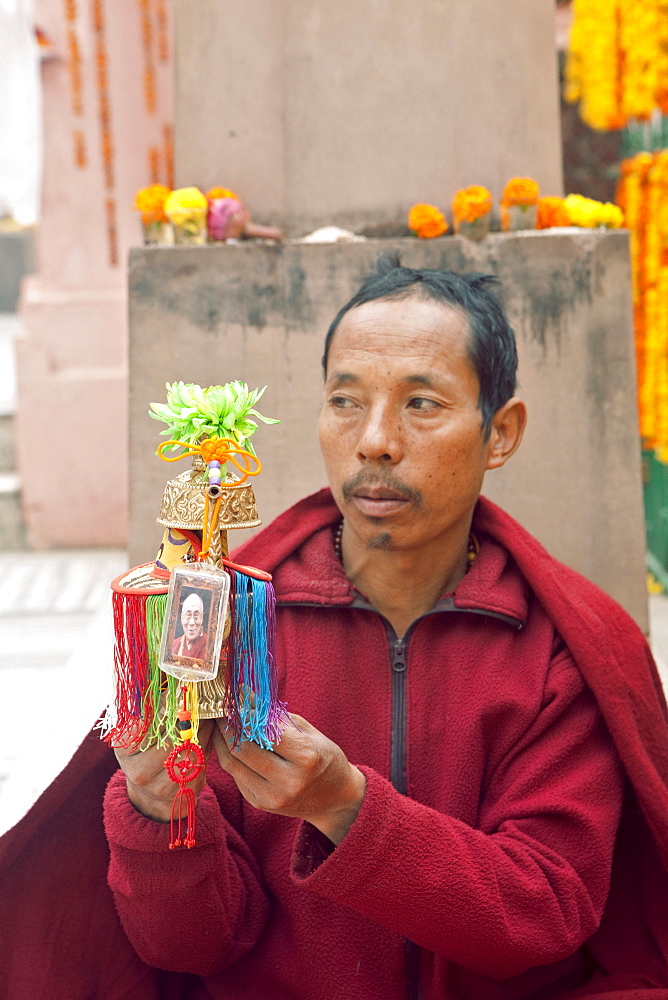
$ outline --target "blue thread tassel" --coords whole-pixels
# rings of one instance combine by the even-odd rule
[[[232,661],[231,692],[231,723],[235,746],[250,739],[268,750],[279,739],[282,725],[286,718],[285,705],[278,701],[275,662],[275,596],[272,584],[231,570],[232,580],[232,640],[230,652]]]

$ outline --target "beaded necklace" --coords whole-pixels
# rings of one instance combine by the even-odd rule
[[[479,543],[477,537],[471,532],[468,539],[466,572],[468,572],[475,561],[479,551]],[[338,525],[334,537],[334,548],[335,554],[339,562],[343,563],[342,554],[342,535],[344,522],[343,518]]]

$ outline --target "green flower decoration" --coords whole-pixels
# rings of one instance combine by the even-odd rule
[[[254,407],[267,389],[249,391],[247,384],[235,381],[222,385],[216,385],[203,389],[198,385],[180,382],[166,383],[167,404],[151,403],[149,413],[152,418],[166,423],[167,427],[161,434],[188,444],[194,445],[209,437],[229,438],[254,455],[255,451],[249,439],[259,427],[253,416],[267,424],[278,424],[279,420],[263,416]],[[177,450],[178,446],[174,445],[165,451]]]

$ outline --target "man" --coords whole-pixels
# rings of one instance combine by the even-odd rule
[[[330,328],[325,347],[325,392],[319,430],[331,488],[299,503],[238,551],[234,558],[272,571],[277,595],[277,653],[281,693],[294,714],[273,753],[248,743],[233,753],[223,723],[205,722],[200,733],[209,755],[206,777],[199,780],[197,847],[168,854],[164,827],[175,796],[159,750],[118,755],[122,768],[110,777],[104,807],[110,895],[98,892],[94,913],[106,908],[106,938],[114,941],[116,989],[63,996],[229,998],[240,1000],[509,1000],[604,996],[610,1000],[661,1000],[668,984],[667,771],[666,706],[640,633],[613,601],[551,558],[516,523],[479,496],[485,471],[505,464],[520,444],[527,416],[515,392],[516,357],[513,334],[485,276],[411,270],[386,261],[341,311]],[[88,957],[79,969],[79,984],[105,981]],[[91,768],[69,780],[99,789]]]
[[[200,595],[193,591],[183,599],[180,618],[183,629],[183,634],[175,638],[172,644],[172,655],[202,659],[206,658],[207,636],[203,628],[204,614],[204,608],[203,601]]]

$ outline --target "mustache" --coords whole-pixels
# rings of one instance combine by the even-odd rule
[[[378,489],[386,489],[396,494],[401,498],[411,502],[417,507],[422,507],[422,493],[405,483],[391,472],[386,471],[381,474],[375,471],[364,469],[360,469],[357,473],[344,482],[341,488],[343,497],[346,501],[350,501],[356,492],[363,487],[368,487]]]

